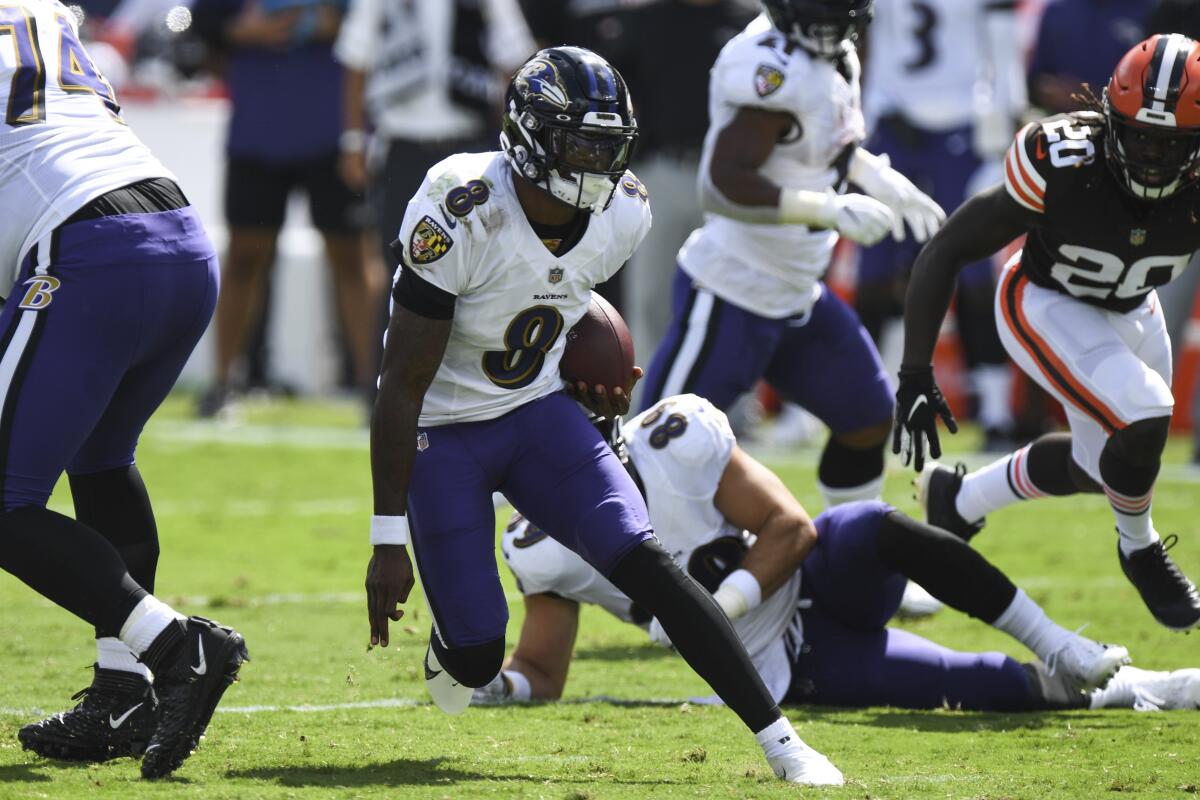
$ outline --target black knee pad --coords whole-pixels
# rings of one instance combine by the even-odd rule
[[[1145,466],[1156,465],[1160,459],[1169,435],[1170,417],[1158,417],[1135,422],[1112,434],[1105,445],[1104,452],[1132,465]]]
[[[436,632],[431,632],[430,644],[438,661],[449,674],[462,685],[474,688],[484,687],[499,674],[503,663],[505,648],[505,641],[503,637],[481,644],[447,649],[441,642]]]
[[[818,467],[818,480],[825,486],[833,488],[848,488],[861,486],[880,477],[884,473],[885,463],[884,449],[887,437],[885,433],[884,439],[878,446],[865,449],[854,449],[843,444],[831,435],[821,455]]]

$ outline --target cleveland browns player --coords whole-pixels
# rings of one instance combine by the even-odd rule
[[[1170,346],[1155,289],[1179,275],[1200,243],[1200,44],[1180,34],[1158,34],[1136,45],[1119,62],[1100,100],[1084,87],[1086,110],[1054,116],[1022,128],[1006,157],[1004,183],[973,197],[928,244],[915,265],[906,300],[904,358],[900,374],[893,449],[922,469],[926,442],[933,457],[941,455],[935,421],[940,415],[952,433],[957,427],[933,379],[931,356],[958,269],[1027,233],[1025,245],[1007,264],[996,295],[997,326],[1010,357],[1066,407],[1071,433],[1048,435],[971,475],[934,464],[918,479],[929,522],[968,537],[983,527],[984,515],[1019,500],[1086,492],[1106,494],[1115,516],[1120,564],[1157,620],[1171,629],[1186,630],[1200,625],[1200,595],[1167,553],[1178,537],[1161,539],[1151,520],[1151,500],[1173,408]]]

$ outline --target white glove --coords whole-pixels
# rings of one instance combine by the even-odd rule
[[[859,244],[870,246],[881,240],[896,225],[893,213],[887,206],[872,198],[859,194],[838,195],[830,189],[822,193],[806,190],[784,189],[780,196],[779,218],[782,223],[797,223],[836,230],[843,236]]]
[[[658,645],[669,649],[673,649],[673,643],[663,628],[657,617],[653,617],[648,628],[648,632],[652,641]]]
[[[895,214],[892,233],[896,241],[903,241],[905,237],[904,223],[908,224],[916,241],[922,243],[931,237],[945,220],[945,212],[934,200],[922,192],[903,175],[890,167],[890,161],[886,155],[875,156],[859,148],[850,162],[849,179],[869,194],[889,207]]]

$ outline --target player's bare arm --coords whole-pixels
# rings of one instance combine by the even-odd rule
[[[941,452],[935,417],[941,416],[951,433],[957,432],[957,425],[933,379],[932,358],[937,336],[949,305],[958,272],[967,264],[987,258],[1021,235],[1036,221],[1008,195],[1003,185],[997,185],[973,197],[957,210],[922,250],[914,264],[906,295],[904,319],[905,334],[904,355],[901,367],[893,439],[893,452],[899,454],[919,472],[924,466],[926,441],[930,456],[937,459]]]
[[[775,474],[735,444],[714,497],[714,505],[730,523],[756,535],[757,539],[740,566],[755,578],[761,588],[761,599],[766,599],[785,583],[816,544],[817,531],[810,516]]]
[[[556,700],[561,697],[564,689],[578,629],[579,603],[551,594],[533,594],[524,597],[525,617],[517,647],[504,665],[504,670],[520,673],[529,681],[532,699]]]
[[[893,213],[882,202],[859,194],[837,195],[831,190],[824,192],[781,187],[760,172],[778,143],[803,134],[799,121],[789,113],[742,106],[731,121],[719,133],[707,168],[701,176],[701,199],[705,210],[744,222],[762,224],[801,224],[816,228],[835,228],[843,235],[861,244],[873,244],[886,236],[896,223]]]
[[[452,319],[437,320],[424,317],[397,305],[390,321],[381,372],[379,390],[371,422],[371,458],[375,516],[380,517],[400,517],[406,514],[408,489],[416,448],[418,420],[425,394],[440,366],[452,326]],[[405,545],[376,545],[367,570],[366,586],[372,645],[388,646],[388,619],[398,621],[404,613],[397,605],[406,601],[413,586],[411,562]]]
[[[780,187],[760,172],[777,143],[797,127],[799,123],[792,116],[782,112],[743,107],[729,124],[718,135],[709,169],[712,185],[728,200],[741,205],[777,208],[780,200]]]

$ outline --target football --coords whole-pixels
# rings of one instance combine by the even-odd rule
[[[584,381],[589,387],[601,385],[609,389],[620,386],[629,392],[633,367],[635,363],[632,337],[624,320],[616,309],[604,298],[593,292],[589,308],[581,320],[568,332],[564,353],[560,363],[560,373],[567,381]]]

